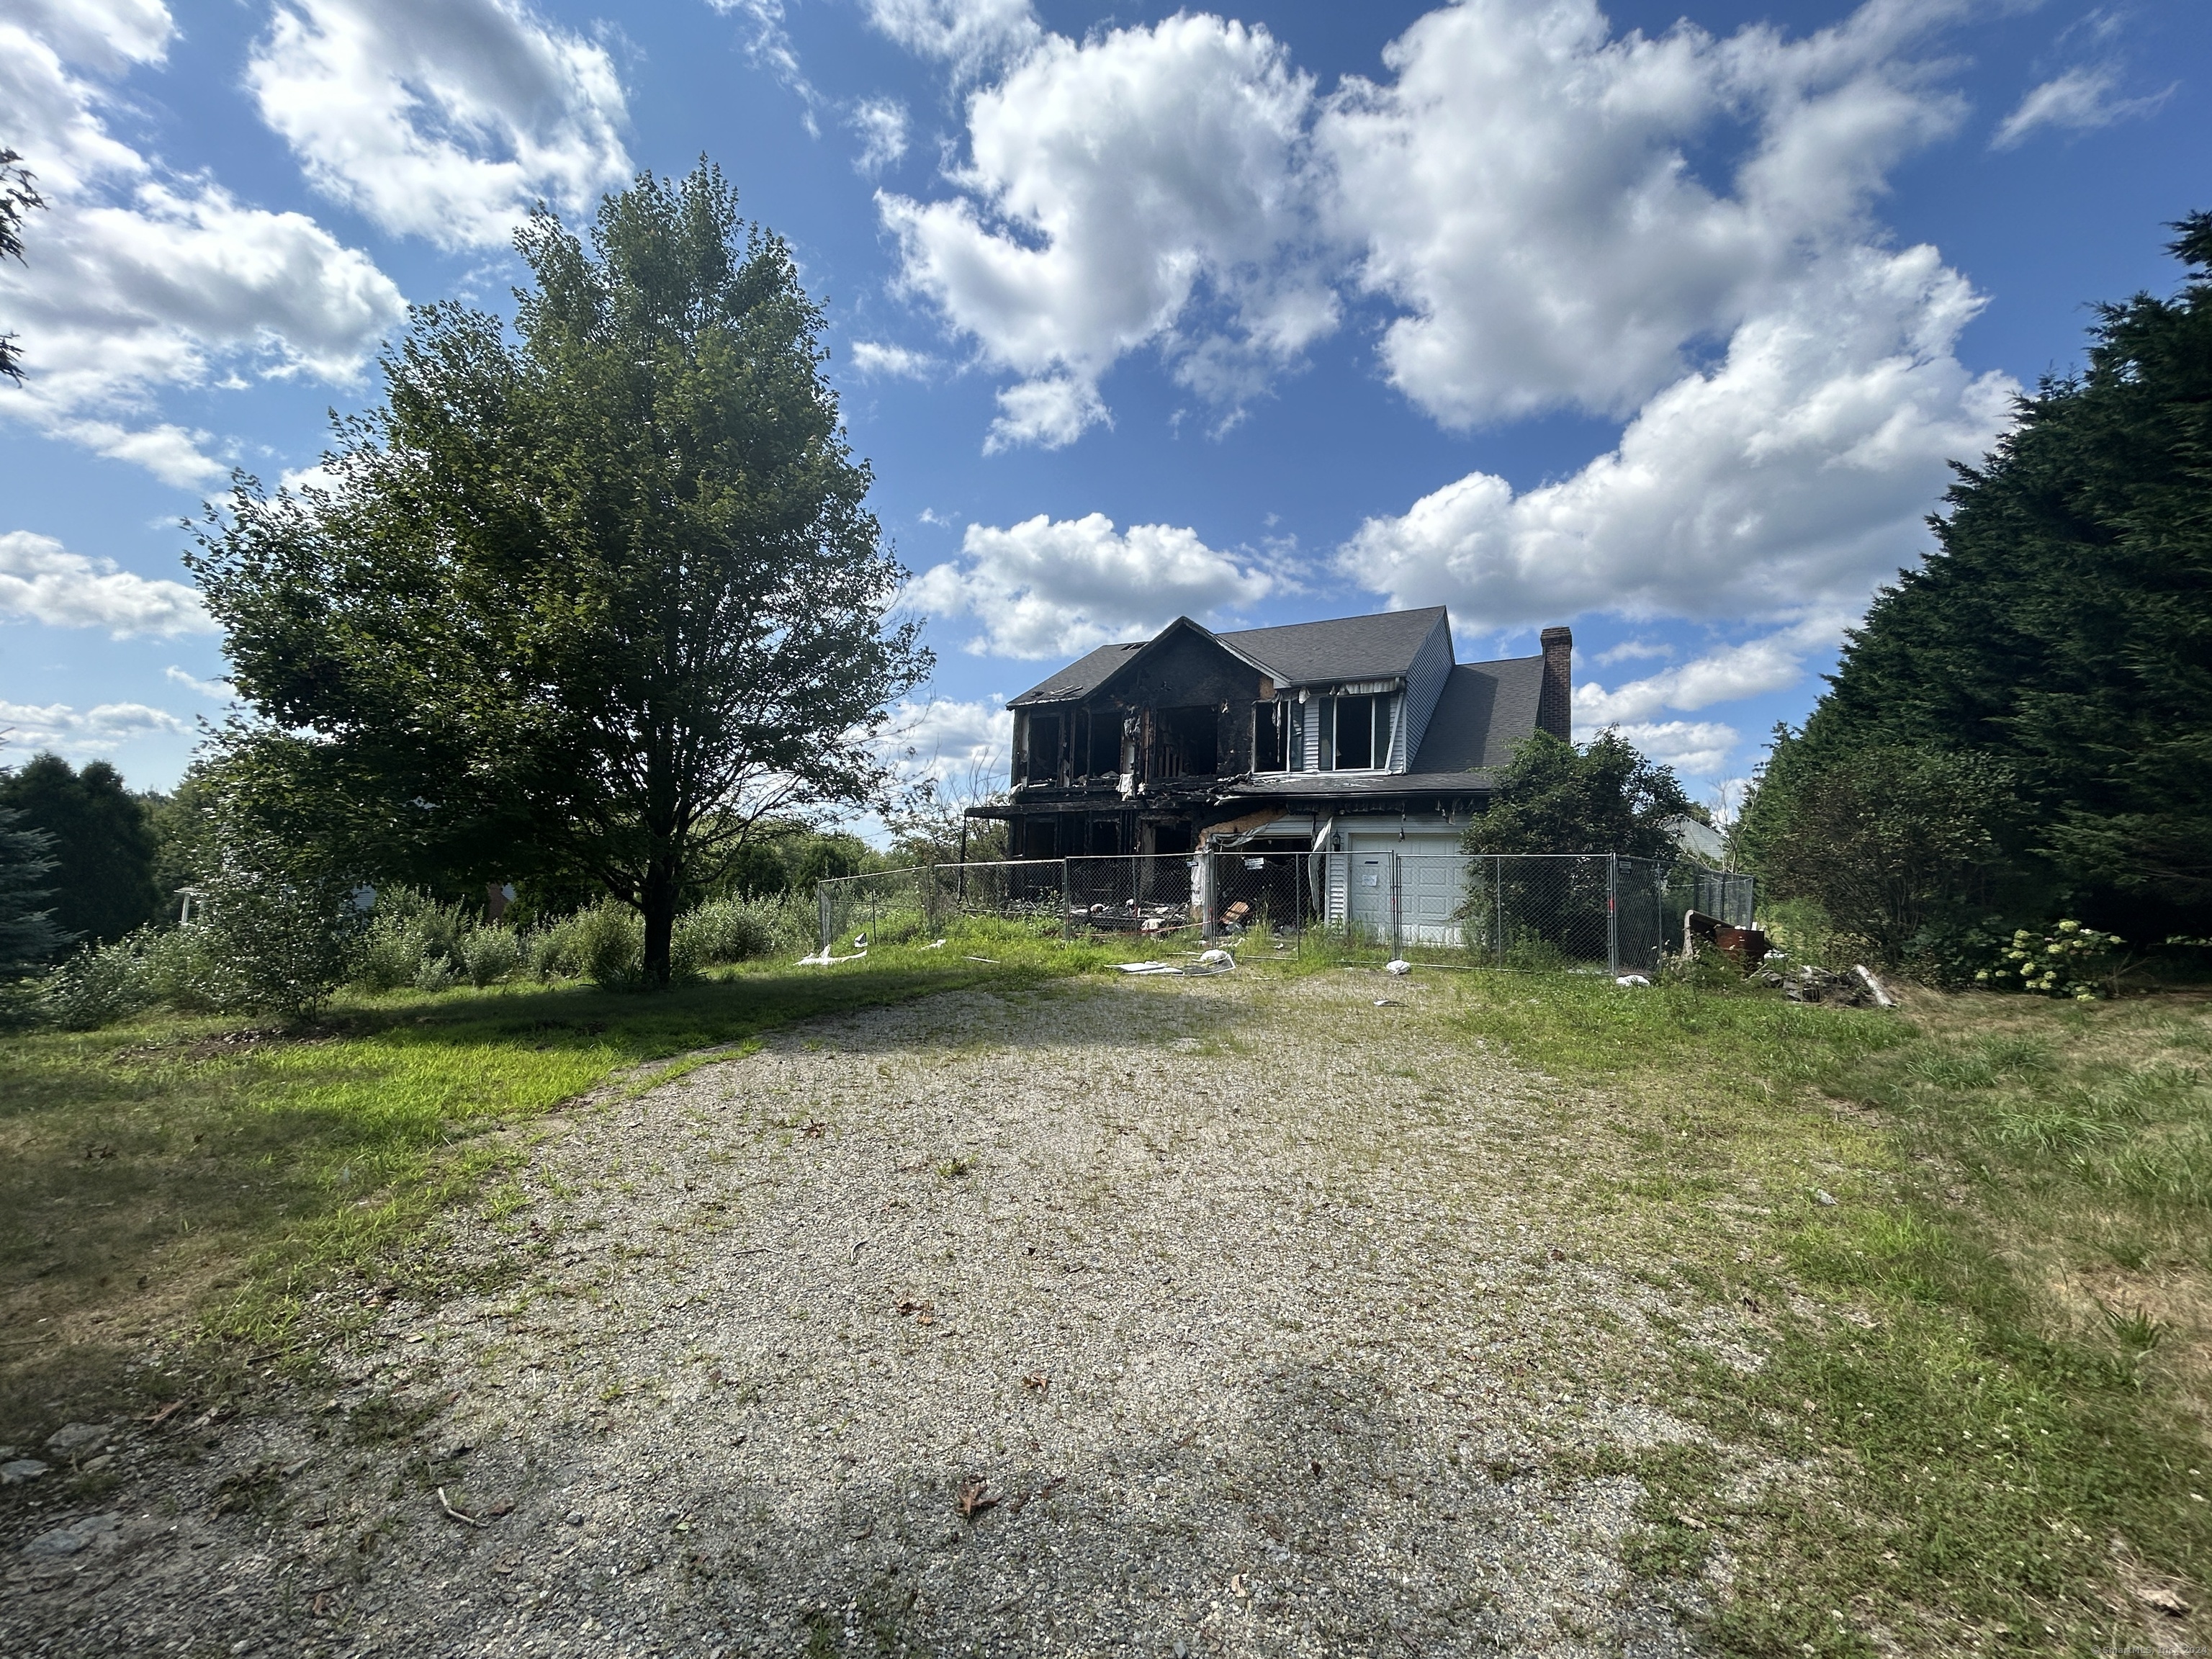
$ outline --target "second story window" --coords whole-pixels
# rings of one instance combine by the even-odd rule
[[[1255,703],[1253,710],[1252,770],[1256,773],[1273,773],[1288,769],[1289,703],[1279,699]]]
[[[1395,696],[1366,694],[1320,698],[1316,703],[1318,769],[1323,770],[1388,770],[1392,746]]]
[[[1061,720],[1058,714],[1031,714],[1028,718],[1028,751],[1024,781],[1033,785],[1048,785],[1059,782],[1061,740]]]

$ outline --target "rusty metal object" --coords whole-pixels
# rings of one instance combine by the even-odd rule
[[[1685,912],[1684,937],[1686,951],[1693,955],[1699,943],[1709,945],[1728,957],[1740,972],[1747,975],[1759,969],[1771,946],[1763,929],[1735,926],[1693,909]]]

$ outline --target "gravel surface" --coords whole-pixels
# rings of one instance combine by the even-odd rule
[[[1063,983],[1015,995],[969,992],[813,1024],[629,1098],[616,1091],[570,1113],[452,1242],[488,1287],[426,1310],[398,1295],[330,1356],[337,1392],[286,1394],[232,1421],[191,1416],[21,1452],[67,1466],[0,1495],[0,1652],[390,1654],[1673,1654],[1694,1649],[1620,1556],[1638,1487],[1587,1474],[1595,1451],[1690,1437],[1654,1396],[1664,1344],[1690,1340],[1745,1359],[1717,1315],[1651,1288],[1620,1219],[1577,1201],[1594,1177],[1627,1164],[1603,1110],[1443,1030],[1450,984],[1351,973],[1279,980],[1251,969],[1212,979]]]

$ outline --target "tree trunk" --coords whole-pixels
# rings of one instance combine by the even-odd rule
[[[675,918],[678,885],[675,870],[669,863],[657,860],[648,871],[640,894],[644,925],[643,978],[647,987],[665,989],[671,981],[672,931]]]

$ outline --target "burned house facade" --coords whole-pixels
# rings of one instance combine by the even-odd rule
[[[1009,799],[970,812],[1007,823],[1010,856],[1024,859],[1194,852],[1206,845],[1283,853],[1355,852],[1385,843],[1401,852],[1452,852],[1518,743],[1541,729],[1567,738],[1571,731],[1571,636],[1565,627],[1544,629],[1540,655],[1483,663],[1457,664],[1445,610],[1440,607],[1218,634],[1181,618],[1148,641],[1102,647],[1012,700],[1013,756]]]

